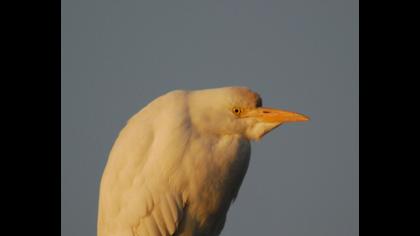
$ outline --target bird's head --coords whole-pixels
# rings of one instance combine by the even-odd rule
[[[241,87],[225,87],[223,88],[200,90],[191,92],[189,101],[190,115],[193,125],[198,129],[209,133],[213,133],[217,135],[225,135],[238,134],[250,140],[258,140],[275,128],[285,123],[292,122],[300,122],[309,120],[307,116],[293,112],[272,108],[262,107],[262,98],[256,93],[247,88]]]

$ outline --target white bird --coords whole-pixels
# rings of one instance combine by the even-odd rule
[[[224,226],[228,209],[236,197],[248,167],[250,155],[250,140],[258,140],[271,130],[286,122],[308,121],[307,117],[297,113],[262,107],[262,100],[258,94],[245,87],[225,87],[223,88],[189,91],[175,90],[157,98],[132,117],[120,133],[112,148],[101,180],[100,189],[98,217],[98,236],[214,236],[219,235]]]

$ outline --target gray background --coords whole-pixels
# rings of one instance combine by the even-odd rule
[[[158,95],[174,89],[194,89],[232,85],[248,86],[262,95],[265,105],[294,110],[308,115],[313,119],[308,123],[285,125],[267,135],[262,141],[254,143],[250,167],[236,202],[232,206],[222,235],[346,236],[359,234],[358,217],[358,116],[358,29],[358,0],[314,0],[248,1],[244,0],[206,1],[71,0],[62,0],[62,102],[61,231],[63,236],[96,235],[96,218],[99,181],[111,147],[117,134],[129,117]]]

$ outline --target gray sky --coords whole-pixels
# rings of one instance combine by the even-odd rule
[[[229,212],[223,236],[246,235],[327,236],[359,235],[358,166],[358,116],[358,80],[359,68],[358,49],[358,0],[290,0],[274,1],[254,0],[206,1],[62,0],[62,154],[61,179],[62,236],[96,235],[96,222],[99,181],[111,147],[119,131],[129,117],[157,96],[174,89],[195,89],[235,85],[247,86],[260,93],[266,106],[288,109],[309,115],[312,120],[308,123],[284,125],[266,136],[263,140],[252,145],[251,163],[237,199]]]

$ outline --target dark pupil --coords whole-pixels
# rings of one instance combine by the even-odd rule
[[[236,109],[234,110],[236,114],[237,113],[239,112],[239,109]]]

